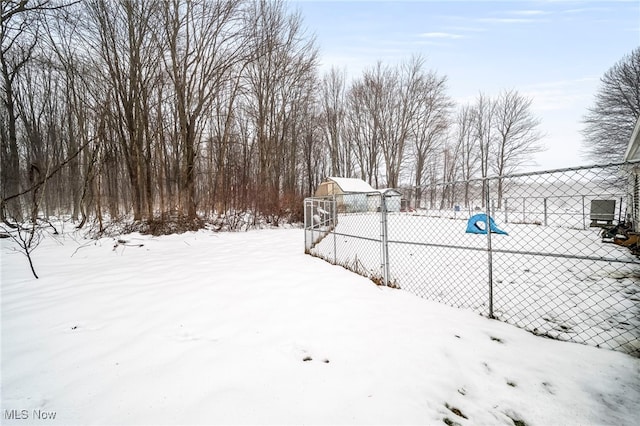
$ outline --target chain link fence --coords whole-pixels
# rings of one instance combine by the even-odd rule
[[[483,315],[509,323],[542,336],[617,350],[640,357],[640,260],[625,245],[626,241],[619,233],[635,236],[628,227],[631,217],[633,187],[626,164],[577,168],[433,185],[401,191],[412,208],[400,209],[406,204],[380,192],[347,194],[305,199],[305,252],[371,278],[377,283],[403,289],[425,298],[460,308],[471,309]]]

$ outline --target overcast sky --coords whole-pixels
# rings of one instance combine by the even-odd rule
[[[395,64],[408,59],[414,54],[421,54],[427,59],[427,67],[447,77],[450,95],[459,103],[472,102],[480,91],[493,96],[503,89],[517,89],[521,94],[533,97],[533,112],[542,120],[541,129],[546,135],[543,141],[548,150],[536,156],[537,165],[528,170],[560,168],[586,164],[583,153],[581,120],[588,107],[592,105],[602,74],[640,44],[640,1],[570,1],[558,0],[536,1],[445,1],[427,0],[399,1],[289,0],[293,10],[299,10],[310,33],[316,34],[323,72],[334,66],[347,70],[349,77],[358,77],[362,71],[380,60],[388,64]]]

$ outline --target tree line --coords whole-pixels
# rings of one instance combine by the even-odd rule
[[[413,57],[395,66],[378,62],[350,81],[345,71],[334,68],[320,76],[317,44],[298,14],[290,11],[283,0],[85,0],[78,2],[51,0],[11,0],[1,2],[0,109],[2,220],[8,223],[41,216],[68,215],[81,222],[132,217],[134,221],[151,221],[171,217],[191,219],[224,215],[232,228],[240,214],[275,222],[299,219],[303,197],[310,196],[325,176],[359,177],[377,187],[410,186],[413,205],[469,203],[469,187],[431,199],[420,189],[431,183],[508,174],[524,164],[540,149],[539,121],[531,111],[532,100],[511,89],[492,97],[482,93],[469,105],[457,105],[448,93],[447,78],[428,68],[423,57]]]

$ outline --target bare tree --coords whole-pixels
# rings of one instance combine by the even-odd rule
[[[412,118],[410,130],[410,139],[412,143],[412,148],[414,163],[415,206],[419,207],[422,196],[422,188],[425,183],[426,171],[429,159],[436,156],[437,149],[443,143],[449,124],[449,113],[453,103],[446,93],[446,78],[438,76],[435,72],[431,71],[422,74],[416,84],[415,90],[416,96],[416,106]]]
[[[307,196],[312,196],[315,189],[320,184],[322,179],[330,173],[333,176],[342,176],[351,177],[347,172],[338,172],[341,170],[350,170],[348,169],[334,168],[333,158],[326,153],[326,144],[322,143],[321,133],[326,131],[326,124],[321,125],[316,123],[321,121],[320,116],[320,112],[315,120],[307,120],[305,123],[304,133],[302,139],[302,161],[304,165],[303,174],[306,180],[306,187],[303,188],[303,194]],[[345,154],[345,152],[339,145],[337,149]]]
[[[364,78],[353,82],[347,94],[347,139],[353,142],[354,154],[360,177],[374,186],[378,187],[381,148],[380,144],[381,134],[378,111],[382,104],[382,92],[380,64],[375,74],[371,73],[368,78]]]
[[[453,207],[456,200],[458,185],[456,181],[459,170],[460,157],[459,156],[462,146],[455,141],[446,141],[442,151],[442,181],[445,183],[442,186],[440,209],[451,208]]]
[[[0,134],[2,162],[2,203],[0,203],[0,218],[5,222],[7,214],[19,220],[23,217],[19,198],[14,198],[9,204],[4,200],[20,191],[20,162],[18,144],[17,124],[18,116],[16,97],[16,88],[17,78],[22,69],[31,61],[38,41],[39,26],[39,13],[50,1],[42,0],[31,4],[27,1],[10,0],[0,2],[0,77],[2,81],[2,99],[0,113]]]
[[[60,19],[59,12],[71,4],[49,0],[29,1],[8,1],[0,2],[0,36],[2,43],[0,51],[0,78],[2,85],[0,108],[1,175],[0,184],[2,195],[0,203],[0,216],[4,222],[9,216],[19,222],[23,216],[23,208],[28,209],[31,220],[35,221],[41,203],[47,199],[42,186],[60,170],[56,165],[56,161],[62,161],[63,152],[59,148],[61,133],[60,95],[64,90],[61,86],[56,64],[52,62],[44,42],[45,28],[45,12],[50,20]],[[26,194],[31,194],[30,200],[26,203],[21,200]],[[53,174],[48,173],[51,168],[57,171]]]
[[[324,137],[328,146],[331,165],[330,173],[334,176],[351,177],[352,171],[352,147],[351,140],[345,137],[346,103],[346,88],[345,84],[346,76],[345,72],[332,68],[329,73],[324,76],[321,85],[321,102],[323,121]]]
[[[460,170],[460,176],[464,184],[464,194],[463,198],[464,206],[468,208],[470,203],[470,197],[471,185],[469,181],[473,178],[478,169],[478,155],[477,142],[474,136],[475,132],[474,130],[475,126],[474,122],[475,116],[473,107],[469,105],[462,105],[458,111],[456,118],[456,131],[455,129],[456,150],[460,157],[457,166]]]
[[[84,146],[90,138],[88,129],[90,112],[88,101],[92,77],[87,65],[87,58],[79,54],[76,46],[80,44],[81,34],[82,9],[77,5],[73,5],[62,11],[63,15],[58,19],[48,19],[44,21],[47,37],[45,50],[51,53],[46,67],[51,73],[55,72],[59,80],[60,100],[61,109],[58,126],[60,130],[60,139],[59,143],[63,149],[58,149],[54,151],[60,153],[65,150],[69,153],[76,152],[80,146]],[[84,181],[80,177],[87,177],[93,175],[82,170],[81,160],[76,158],[70,162],[64,175],[55,187],[64,190],[63,194],[58,194],[58,207],[64,205],[70,207],[72,220],[77,220],[81,216],[81,226],[86,221],[87,217],[86,189],[90,182]],[[99,148],[95,147],[94,152]]]
[[[42,240],[43,236],[42,229],[37,223],[23,224],[19,223],[12,226],[11,227],[4,223],[0,225],[0,231],[2,232],[3,238],[8,237],[13,241],[16,247],[12,248],[17,252],[23,254],[27,259],[31,272],[35,279],[40,279],[36,272],[33,260],[32,253],[38,246]]]
[[[155,1],[91,0],[87,3],[90,18],[95,27],[97,44],[95,48],[101,57],[106,72],[105,81],[108,85],[110,101],[105,105],[113,121],[112,128],[120,144],[125,161],[130,187],[133,208],[134,220],[141,220],[144,212],[150,217],[152,200],[147,197],[147,189],[148,181],[145,177],[146,168],[152,166],[146,163],[145,150],[149,150],[145,139],[149,136],[147,130],[148,121],[146,115],[150,108],[148,104],[147,86],[158,69],[152,56],[160,54],[153,36],[153,18],[159,3]]]
[[[270,213],[274,221],[281,210],[281,190],[290,184],[295,160],[294,156],[298,153],[298,142],[295,136],[296,114],[301,111],[295,105],[306,97],[305,91],[309,89],[309,81],[315,74],[317,59],[317,51],[314,38],[305,38],[305,31],[299,14],[288,15],[282,1],[258,0],[250,7],[245,22],[251,29],[252,48],[256,59],[247,66],[247,93],[251,99],[248,105],[253,121],[257,144],[258,165],[256,209],[266,214]]]
[[[493,170],[499,177],[511,173],[531,159],[533,154],[539,152],[544,148],[539,143],[542,135],[538,128],[540,120],[534,116],[531,110],[532,99],[522,96],[516,90],[502,91],[494,103],[494,125],[496,133],[495,145],[493,149],[493,157],[492,166]],[[499,178],[497,190],[498,202],[498,208],[501,208],[504,189],[503,179]]]
[[[362,175],[370,182],[378,186],[378,154],[383,161],[387,187],[397,187],[406,157],[406,150],[420,105],[424,82],[424,60],[420,57],[415,57],[397,67],[384,66],[380,61],[370,69],[364,71],[362,80],[354,82],[350,91],[351,120],[353,140],[357,147],[357,156]]]
[[[398,68],[385,68],[382,73],[374,76],[378,79],[376,86],[380,88],[380,101],[373,112],[375,116],[374,120],[378,127],[380,138],[380,144],[385,166],[386,187],[398,187],[398,180],[405,156],[405,149],[411,121],[415,107],[414,100],[417,94],[416,87],[422,65],[422,58],[414,58],[411,63],[403,64]]]
[[[165,34],[168,44],[169,57],[165,58],[166,70],[173,84],[182,160],[181,193],[185,198],[187,218],[196,218],[198,201],[196,193],[196,162],[202,137],[203,117],[208,114],[213,103],[230,77],[230,72],[237,63],[246,60],[246,55],[241,54],[244,44],[239,24],[241,0],[205,1],[170,0],[163,3],[163,10]]]
[[[433,172],[434,167],[429,167],[431,154],[435,155],[438,145],[443,142],[449,122],[449,110],[454,105],[446,93],[446,79],[439,76],[434,72],[425,70],[424,59],[418,56],[396,67],[385,66],[380,61],[373,67],[364,71],[362,78],[353,82],[347,93],[347,139],[353,143],[355,158],[362,178],[377,187],[380,183],[378,177],[381,167],[384,167],[386,185],[390,187],[398,187],[407,160],[412,156],[414,160],[412,164],[412,174],[416,190],[414,194],[416,206],[420,204],[421,188],[427,178],[427,168]]]
[[[490,152],[495,141],[494,128],[495,104],[487,95],[480,93],[476,100],[473,111],[474,117],[474,135],[479,152],[481,178],[485,179],[489,176],[490,158]],[[483,184],[481,195],[482,200],[481,202],[483,207],[485,206],[487,185]]]
[[[218,93],[215,99],[209,126],[212,132],[207,151],[208,158],[210,206],[217,212],[226,212],[230,208],[238,208],[236,193],[241,186],[233,183],[238,177],[234,171],[239,168],[239,161],[242,157],[240,137],[238,101],[244,89],[241,84],[243,76],[241,72],[246,64],[238,64],[235,70],[229,70],[229,78],[224,87]]]
[[[636,121],[640,115],[640,47],[637,47],[608,70],[601,79],[601,85],[595,96],[594,104],[588,111],[584,118],[584,142],[588,158],[599,163],[606,161],[614,162],[622,160]]]

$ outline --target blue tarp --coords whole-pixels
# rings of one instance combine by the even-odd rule
[[[467,226],[466,233],[479,234],[487,234],[486,223],[487,219],[487,215],[485,213],[481,213],[472,216],[469,220]],[[489,223],[491,232],[497,234],[508,235],[508,233],[498,228],[493,218],[489,217]]]

